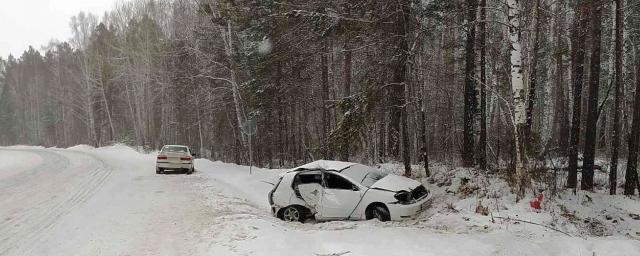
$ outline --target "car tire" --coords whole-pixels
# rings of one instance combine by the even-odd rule
[[[187,175],[189,175],[193,173],[194,172],[194,168],[193,167],[187,171]]]
[[[307,214],[307,212],[305,208],[297,205],[292,205],[282,209],[281,219],[288,222],[304,222],[306,218]]]
[[[163,172],[164,171],[160,168],[156,168],[156,174],[162,174]]]
[[[390,219],[390,215],[389,211],[385,206],[381,205],[376,205],[371,208],[371,212],[370,219],[378,219],[378,220],[383,222],[391,220]]]

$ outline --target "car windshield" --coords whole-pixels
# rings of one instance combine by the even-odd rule
[[[165,146],[162,150],[162,152],[173,153],[186,153],[188,152],[186,147],[178,146]]]
[[[359,164],[355,164],[341,171],[341,174],[353,180],[353,181],[357,181],[364,186],[371,187],[374,183],[388,175],[388,173],[378,170],[372,168],[364,165]]]

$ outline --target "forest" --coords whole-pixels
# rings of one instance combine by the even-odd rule
[[[333,159],[371,164],[393,162],[402,163],[408,176],[417,169],[429,176],[427,166],[443,163],[507,175],[522,195],[532,187],[583,189],[605,188],[610,193],[634,194],[638,186],[637,163],[640,136],[640,5],[637,1],[571,0],[321,0],[136,0],[118,3],[111,11],[101,14],[80,13],[70,19],[73,36],[66,41],[54,41],[40,48],[31,46],[20,56],[0,57],[0,145],[21,144],[66,147],[81,144],[100,146],[121,143],[147,150],[159,149],[165,144],[191,145],[202,157],[249,165],[249,137],[244,124],[256,122],[256,133],[251,139],[254,165],[271,168],[292,166],[319,159]]]

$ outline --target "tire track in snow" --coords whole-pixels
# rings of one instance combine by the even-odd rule
[[[67,203],[59,204],[57,209],[48,215],[40,224],[41,224],[40,228],[36,228],[36,230],[28,233],[33,235],[26,239],[32,242],[31,246],[36,243],[48,231],[52,229],[60,218],[71,212],[79,205],[85,202],[89,199],[103,186],[110,176],[111,172],[105,169],[98,169],[95,173],[101,173],[94,178],[94,179],[87,183],[84,190],[79,191],[68,199]],[[26,247],[29,251],[34,247],[32,246]]]
[[[36,207],[35,205],[26,205],[27,209],[24,214],[16,216],[12,218],[1,220],[0,225],[0,236],[5,236],[0,241],[0,255],[28,254],[35,244],[46,235],[48,231],[52,229],[59,220],[81,204],[85,202],[103,186],[112,174],[112,171],[100,160],[87,154],[71,151],[59,151],[59,150],[47,152],[38,150],[38,153],[43,155],[52,153],[68,160],[73,157],[89,159],[91,161],[84,161],[78,166],[72,166],[67,164],[66,169],[60,170],[38,170],[37,172],[31,171],[29,173],[36,176],[46,171],[70,172],[72,177],[77,175],[77,178],[72,181],[72,184],[59,184],[59,186],[69,186],[59,192],[63,194],[57,194],[50,200],[45,201],[42,205]],[[95,164],[97,162],[90,172],[86,172],[86,164]],[[50,168],[43,160],[44,168]],[[69,177],[64,175],[55,175],[62,178]],[[64,198],[61,200],[53,200],[53,198]],[[21,179],[28,183],[30,179]],[[46,195],[47,191],[38,191]],[[36,169],[43,169],[42,165]],[[51,182],[49,179],[43,182]]]
[[[61,156],[61,155],[39,150],[10,150],[13,152],[22,152],[30,154],[36,154],[42,158],[42,162],[37,166],[27,171],[22,172],[20,176],[2,180],[2,186],[0,186],[0,193],[6,197],[5,200],[0,200],[1,205],[10,206],[20,203],[27,204],[26,208],[15,209],[7,215],[0,216],[0,235],[6,234],[7,230],[13,226],[19,226],[25,220],[29,219],[40,210],[42,206],[40,201],[32,199],[38,191],[33,188],[39,184],[32,184],[33,181],[53,179],[54,175],[46,172],[49,170],[63,170],[69,168],[69,163],[68,159]],[[0,238],[0,248],[3,241],[9,238]]]
[[[35,241],[37,237],[41,235],[51,228],[59,218],[71,211],[75,206],[85,201],[104,183],[110,174],[109,170],[103,170],[103,168],[96,168],[83,178],[82,182],[72,187],[76,192],[68,196],[63,200],[56,203],[50,202],[42,207],[36,209],[32,209],[26,214],[12,219],[11,223],[4,223],[1,225],[14,230],[4,230],[0,231],[1,234],[5,235],[9,234],[10,236],[4,239],[0,246],[0,254],[8,251],[16,247],[28,247],[30,241]],[[16,242],[20,241],[19,246]]]

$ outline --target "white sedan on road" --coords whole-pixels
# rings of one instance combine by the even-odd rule
[[[193,173],[194,169],[193,158],[196,154],[192,154],[190,149],[186,146],[176,145],[165,145],[158,154],[157,159],[156,170],[156,174],[161,174],[165,172],[165,170],[183,171],[187,174]]]
[[[269,194],[269,200],[273,215],[286,221],[303,221],[312,216],[319,220],[357,220],[377,218],[381,221],[400,220],[413,217],[426,207],[428,191],[420,182],[405,177],[387,173],[361,164],[346,162],[319,160],[293,169],[281,175],[280,180]]]

